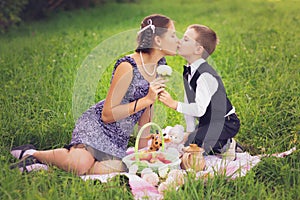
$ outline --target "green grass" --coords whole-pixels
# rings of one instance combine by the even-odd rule
[[[77,72],[87,57],[99,44],[117,34],[137,28],[143,17],[152,13],[162,13],[174,19],[178,34],[182,34],[188,25],[194,23],[201,23],[209,26],[217,32],[221,42],[210,60],[222,77],[229,96],[236,108],[242,123],[237,139],[253,154],[283,151],[295,146],[299,149],[300,112],[300,84],[299,55],[300,43],[300,17],[299,12],[300,4],[295,1],[268,1],[258,0],[232,1],[226,0],[202,1],[190,0],[160,1],[156,0],[150,1],[142,0],[133,4],[106,4],[97,8],[57,13],[45,20],[22,24],[4,35],[0,35],[0,75],[1,79],[0,98],[0,123],[1,127],[0,158],[0,199],[131,199],[132,197],[126,186],[116,181],[106,184],[90,181],[85,182],[73,175],[52,167],[48,172],[38,172],[22,175],[14,170],[9,170],[9,164],[16,161],[9,153],[11,146],[27,143],[31,143],[42,149],[61,147],[69,142],[74,125],[73,110],[73,95]],[[182,189],[168,193],[165,199],[300,199],[300,173],[299,150],[285,159],[266,158],[246,176],[229,182],[223,177],[216,177],[206,182],[189,180]],[[175,70],[174,77],[168,86],[172,94],[182,100],[182,84],[179,78],[184,61],[181,57],[167,57],[168,64]],[[154,120],[162,126],[185,123],[181,115],[164,107],[158,103]],[[115,56],[109,63],[104,70],[100,80],[96,84],[96,96],[91,98],[95,102],[105,97],[109,84],[113,62],[119,56]]]

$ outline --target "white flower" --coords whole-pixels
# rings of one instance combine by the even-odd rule
[[[138,170],[138,165],[134,164],[130,166],[129,169],[129,174],[136,174]]]
[[[161,178],[166,178],[169,170],[169,168],[165,166],[160,167],[158,169],[158,173]]]
[[[162,183],[158,186],[158,192],[161,194],[170,187],[169,186],[166,182],[164,182]]]
[[[158,75],[163,76],[171,76],[172,72],[172,68],[170,66],[166,65],[160,65],[157,67],[157,71]]]
[[[150,168],[144,168],[141,172],[141,177],[142,179],[144,175],[153,173],[153,170]]]

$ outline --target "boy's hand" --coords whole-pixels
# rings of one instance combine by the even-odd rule
[[[183,140],[185,144],[188,140],[188,136],[190,135],[190,132],[184,132],[184,140]]]
[[[165,90],[163,90],[163,91],[159,93],[158,100],[165,104],[167,106],[175,110],[177,109],[177,106],[178,102],[172,99],[171,95]]]

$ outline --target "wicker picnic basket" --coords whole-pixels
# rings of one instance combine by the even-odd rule
[[[138,133],[135,144],[134,153],[128,155],[123,158],[122,160],[126,165],[129,169],[134,164],[138,166],[138,172],[140,172],[145,168],[150,168],[154,171],[158,172],[158,170],[167,168],[172,169],[179,169],[180,167],[181,160],[178,156],[165,152],[164,138],[162,132],[161,128],[155,123],[151,122],[149,122],[142,127]],[[151,156],[155,158],[157,156],[163,156],[167,160],[171,162],[167,164],[161,162],[157,162],[151,163],[144,160],[140,160],[140,157],[146,152],[142,152],[138,150],[138,145],[142,132],[149,126],[155,126],[158,130],[160,134],[162,142],[162,147],[160,151],[149,152],[147,153],[152,155]]]

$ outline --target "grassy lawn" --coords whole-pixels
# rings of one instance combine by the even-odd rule
[[[129,189],[118,180],[103,184],[91,181],[84,181],[72,174],[66,173],[54,167],[47,172],[41,171],[23,175],[17,171],[9,169],[9,165],[16,161],[9,153],[11,146],[31,143],[42,149],[61,147],[69,142],[76,117],[89,105],[104,98],[108,88],[114,61],[119,57],[133,50],[134,46],[131,36],[145,16],[154,13],[164,14],[174,19],[179,38],[189,24],[202,23],[214,29],[219,36],[220,43],[216,51],[209,60],[222,76],[227,92],[235,107],[242,123],[241,130],[236,139],[252,154],[271,153],[284,151],[296,145],[299,150],[300,116],[300,70],[299,66],[300,48],[300,5],[297,1],[273,0],[230,0],[175,0],[171,1],[141,0],[136,3],[128,4],[113,4],[109,3],[97,8],[56,13],[49,18],[40,21],[22,24],[4,35],[0,35],[0,75],[1,79],[0,98],[0,153],[0,199],[133,199]],[[229,181],[222,177],[217,177],[207,182],[189,180],[183,188],[166,194],[165,199],[300,199],[300,151],[298,150],[285,159],[266,158],[244,177]],[[179,57],[167,57],[168,64],[173,67],[175,72],[168,86],[172,95],[179,99],[183,98],[183,88],[180,74],[185,61]],[[154,121],[163,127],[169,125],[184,124],[183,116],[157,103],[155,113]],[[78,84],[85,79],[87,90],[82,91]],[[84,71],[86,64],[91,71]],[[78,100],[74,93],[83,98]],[[125,46],[131,49],[121,49]]]

